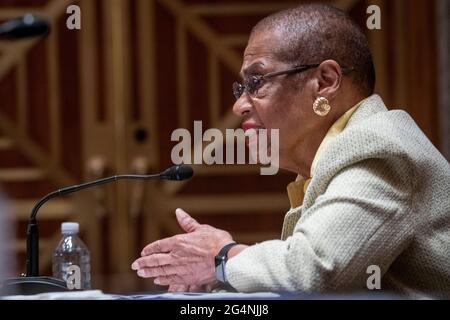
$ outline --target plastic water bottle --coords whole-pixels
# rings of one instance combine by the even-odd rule
[[[78,237],[79,229],[79,224],[72,222],[66,222],[61,225],[62,238],[55,250],[53,254],[52,263],[53,277],[60,279],[67,283],[69,289],[76,289],[87,290],[91,288],[90,261],[90,253],[83,241]]]

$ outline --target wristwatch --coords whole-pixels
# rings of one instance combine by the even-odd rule
[[[216,279],[223,283],[227,283],[225,268],[226,263],[228,259],[228,253],[231,248],[236,245],[238,244],[234,242],[228,244],[223,247],[215,258],[215,263]]]

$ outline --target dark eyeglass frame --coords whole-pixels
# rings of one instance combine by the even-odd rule
[[[302,65],[294,67],[293,68],[281,71],[271,72],[264,75],[251,75],[248,79],[244,81],[244,84],[237,82],[233,82],[233,94],[237,101],[243,95],[245,91],[251,96],[255,96],[260,88],[265,84],[265,80],[282,75],[294,74],[303,72],[313,68],[317,68],[321,64],[312,64],[310,65]],[[342,67],[343,72],[353,71],[353,68]]]

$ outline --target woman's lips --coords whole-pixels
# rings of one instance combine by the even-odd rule
[[[257,131],[264,128],[264,126],[256,124],[257,123],[252,123],[246,122],[248,123],[243,123],[242,126],[242,130],[243,128],[244,132],[250,129],[255,129]]]
[[[245,123],[243,124],[242,125],[242,129],[244,130],[246,138],[245,141],[246,145],[249,146],[250,144],[257,143],[258,139],[259,129],[264,129],[264,127],[260,125],[258,125],[254,123]]]

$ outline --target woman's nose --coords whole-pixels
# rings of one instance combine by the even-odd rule
[[[250,112],[252,107],[250,101],[249,103],[248,98],[246,94],[244,93],[235,103],[233,106],[233,112],[238,116],[242,116]]]

